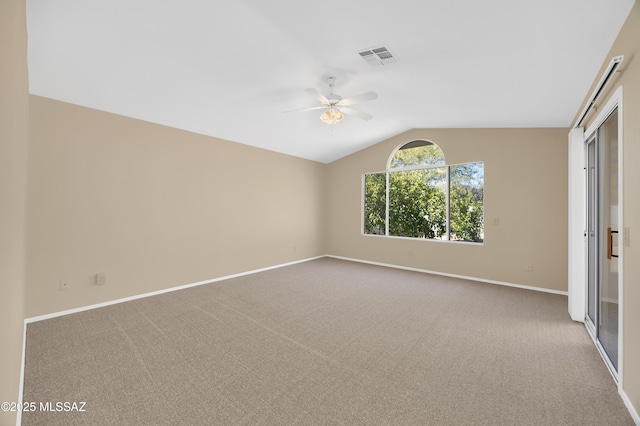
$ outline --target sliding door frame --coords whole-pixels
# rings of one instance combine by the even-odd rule
[[[624,335],[623,315],[624,305],[624,238],[618,238],[617,251],[619,255],[618,262],[619,273],[618,278],[619,303],[618,320],[618,372],[613,366],[602,346],[597,339],[596,334],[588,327],[586,319],[587,312],[588,274],[588,252],[586,236],[586,216],[588,207],[587,202],[587,194],[586,175],[585,173],[583,188],[583,222],[585,235],[583,251],[584,269],[580,275],[584,276],[582,292],[577,293],[583,298],[584,315],[582,318],[588,331],[619,388],[622,389],[624,361],[623,357]],[[598,114],[593,122],[583,134],[583,161],[585,172],[588,165],[586,157],[587,142],[591,139],[605,121],[617,107],[618,121],[618,219],[619,229],[624,231],[624,215],[623,154],[623,115],[622,86],[619,86]],[[576,220],[575,216],[569,220]]]

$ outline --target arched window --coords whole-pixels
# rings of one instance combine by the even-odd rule
[[[402,169],[445,164],[445,157],[443,152],[439,146],[430,141],[416,140],[405,144],[399,147],[396,151],[390,158],[388,165],[388,169]]]
[[[386,172],[364,174],[364,233],[370,235],[456,241],[482,242],[484,237],[483,216],[484,162],[447,165],[443,151],[433,141],[417,140],[402,145],[393,152],[389,159]]]

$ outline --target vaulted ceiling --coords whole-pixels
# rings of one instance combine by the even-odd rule
[[[301,0],[233,0],[27,0],[29,83],[33,94],[327,163],[412,128],[441,127],[569,127],[635,0],[400,0],[390,1],[352,0],[312,2]],[[345,98],[369,91],[378,93],[378,99],[353,106],[373,116],[369,122],[350,115],[333,127],[319,121],[320,111],[284,112],[317,106],[319,102],[303,90],[313,87],[328,95],[327,77],[337,77],[335,92]],[[396,62],[373,67],[358,54],[361,50],[384,45],[394,54]]]

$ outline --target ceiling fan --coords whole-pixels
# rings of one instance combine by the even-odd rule
[[[370,120],[373,116],[350,107],[352,105],[371,100],[377,99],[378,95],[374,92],[368,92],[352,97],[344,99],[340,96],[334,93],[334,89],[336,77],[329,77],[326,81],[330,88],[330,93],[326,96],[321,93],[315,88],[308,88],[304,91],[321,102],[321,106],[302,109],[293,111],[306,111],[324,109],[325,111],[321,114],[320,119],[324,122],[331,125],[335,124],[343,119],[345,114],[357,117],[366,120]]]

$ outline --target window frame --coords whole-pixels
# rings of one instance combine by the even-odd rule
[[[444,242],[480,245],[484,245],[484,237],[479,241],[451,240],[451,216],[450,208],[451,202],[450,198],[451,186],[451,167],[458,167],[473,164],[482,163],[482,173],[483,195],[482,199],[483,211],[482,229],[484,235],[484,161],[482,160],[460,163],[448,164],[443,152],[443,157],[444,161],[442,163],[419,166],[399,167],[391,168],[391,163],[398,151],[408,144],[418,141],[424,141],[437,146],[441,149],[435,142],[423,139],[419,139],[401,144],[393,150],[387,162],[386,170],[378,172],[366,172],[362,174],[361,191],[362,191],[361,204],[361,235],[366,236],[425,241]],[[389,224],[390,216],[389,212],[390,196],[390,179],[391,173],[405,172],[417,170],[421,170],[436,169],[437,168],[446,168],[445,191],[446,217],[446,239],[410,237],[390,235],[390,228]],[[366,233],[366,176],[371,175],[382,174],[385,173],[385,234],[378,234]]]

